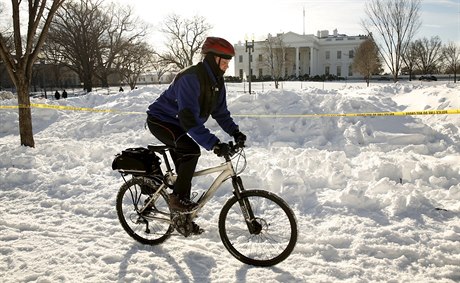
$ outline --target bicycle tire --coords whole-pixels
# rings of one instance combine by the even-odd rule
[[[158,185],[153,183],[153,181],[147,178],[137,177],[133,177],[121,186],[117,195],[116,204],[117,215],[120,223],[123,228],[132,238],[141,243],[151,245],[160,244],[170,237],[174,229],[171,224],[170,218],[171,214],[169,207],[168,197],[165,191],[160,192],[159,196],[156,201],[147,208],[141,213],[140,213],[149,199],[158,188]],[[153,192],[149,194],[141,193],[146,191]]]
[[[259,266],[270,266],[278,264],[287,258],[291,253],[296,245],[298,233],[296,217],[292,210],[284,200],[278,196],[270,192],[262,190],[247,190],[240,194],[243,203],[250,203],[255,219],[262,225],[260,233],[254,234],[250,233],[243,215],[241,206],[236,196],[231,197],[224,205],[219,216],[219,231],[220,237],[226,249],[236,258],[242,262],[250,265]]]

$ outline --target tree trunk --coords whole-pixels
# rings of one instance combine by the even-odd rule
[[[109,87],[108,79],[108,75],[105,71],[100,78],[101,82],[101,86],[104,87]]]
[[[84,90],[88,93],[92,91],[92,86],[93,88],[92,82],[91,75],[86,75],[84,79]]]
[[[18,93],[19,115],[19,126],[21,145],[32,147],[35,147],[35,144],[33,136],[32,123],[32,118],[30,104],[30,99],[27,82],[22,80],[18,82],[17,89]]]

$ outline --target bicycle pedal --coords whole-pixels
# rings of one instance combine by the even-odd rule
[[[205,231],[202,229],[197,230],[199,231],[194,231],[194,226],[190,216],[191,215],[179,213],[173,213],[172,219],[171,220],[172,224],[176,231],[185,237],[187,237],[191,235],[195,235],[200,234]]]

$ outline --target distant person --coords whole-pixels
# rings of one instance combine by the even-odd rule
[[[67,94],[66,90],[63,90],[62,94],[62,98],[65,99],[66,99],[68,95]]]
[[[124,92],[124,89],[121,87],[120,86],[119,92]]]
[[[60,99],[60,94],[56,89],[55,94],[55,99],[58,100]]]

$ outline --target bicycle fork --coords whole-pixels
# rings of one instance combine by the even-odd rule
[[[249,232],[256,235],[260,233],[262,229],[262,225],[256,220],[255,216],[248,198],[242,198],[241,193],[245,191],[242,181],[240,176],[232,176],[232,184],[234,189],[233,193],[236,197],[238,202],[240,205],[244,218],[248,228]]]

